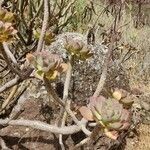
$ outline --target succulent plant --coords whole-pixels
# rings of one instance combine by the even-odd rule
[[[118,130],[125,129],[129,126],[129,118],[130,114],[129,111],[123,108],[122,104],[121,104],[117,101],[113,99],[105,99],[105,98],[101,96],[99,97],[91,97],[90,100],[89,107],[91,110],[94,116],[97,121],[101,121],[104,125],[105,126],[107,126],[107,128]]]
[[[0,42],[7,42],[11,41],[14,36],[17,32],[17,30],[15,30],[12,23],[14,19],[14,17],[13,13],[7,11],[2,9],[0,9]]]
[[[130,112],[127,110],[123,108],[122,104],[119,103],[119,101],[110,98],[106,99],[102,96],[98,96],[100,97],[92,97],[91,96],[90,101],[87,107],[84,106],[80,108],[80,112],[84,118],[91,121],[94,120],[102,126],[105,130],[109,131],[118,131],[126,129],[130,126]]]
[[[86,46],[84,42],[83,44],[83,42],[76,39],[77,40],[73,39],[67,39],[66,41],[65,48],[71,55],[76,56],[74,57],[80,60],[84,60],[83,61],[87,59],[93,55],[92,51],[91,53],[91,49],[87,44]]]
[[[50,31],[47,31],[45,35],[44,40],[46,45],[50,45],[51,43],[55,41],[55,34]],[[39,29],[35,30],[33,31],[35,32],[33,32],[36,39],[39,39],[40,37],[41,30]]]
[[[36,74],[35,75],[41,79],[43,79],[44,74],[45,75],[47,79],[51,80],[55,80],[60,74],[61,73],[67,70],[67,64],[63,63],[63,60],[59,55],[50,53],[49,51],[43,51],[41,52],[36,52],[32,54],[28,54],[26,57],[29,64],[36,70]]]

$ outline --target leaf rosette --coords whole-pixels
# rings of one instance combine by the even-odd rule
[[[81,41],[72,39],[67,39],[65,44],[65,48],[71,55],[76,56],[74,57],[80,60],[84,61],[94,55],[93,54],[91,51],[91,48],[87,45]]]
[[[62,62],[64,61],[63,60],[59,55],[50,53],[49,51],[44,51],[40,52],[36,52],[32,54],[28,54],[26,57],[29,64],[34,68],[36,72],[35,71],[35,76],[43,80],[44,74],[46,78],[50,80],[55,80],[59,75],[67,70],[67,64]]]
[[[106,127],[110,129],[120,130],[127,129],[129,126],[129,121],[130,115],[129,111],[123,108],[122,104],[121,104],[117,101],[113,99],[105,99],[105,98],[101,96],[99,97],[91,97],[90,99],[89,108],[90,108],[95,119],[97,121],[105,127]]]
[[[124,109],[122,104],[118,103],[120,102],[114,99],[107,99],[102,96],[98,96],[100,97],[92,97],[91,96],[90,101],[87,107],[86,106],[82,106],[79,110],[82,116],[86,119],[90,121],[94,121],[94,120],[104,128],[104,132],[106,130],[108,131],[107,133],[110,137],[111,138],[115,139],[109,131],[120,131],[123,130],[128,129],[128,128],[130,125],[130,112],[126,109]]]

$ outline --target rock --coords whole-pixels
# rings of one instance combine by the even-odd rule
[[[142,108],[146,110],[147,111],[149,111],[150,109],[150,104],[146,103],[148,102],[141,101],[141,104]]]

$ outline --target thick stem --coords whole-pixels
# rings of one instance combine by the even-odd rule
[[[114,41],[113,36],[113,34],[111,35],[112,37],[111,38],[111,42],[108,48],[108,51],[105,57],[105,58],[104,62],[101,76],[98,84],[96,90],[93,95],[95,97],[99,96],[99,95],[101,92],[104,86],[106,80],[108,67],[110,62],[110,59],[112,54]]]
[[[75,133],[80,131],[81,130],[81,126],[74,125],[62,127],[63,128],[59,127],[58,127],[54,125],[50,125],[46,123],[40,121],[32,120],[27,120],[23,119],[15,120],[4,119],[0,119],[0,125],[5,125],[20,126],[25,126],[40,130],[49,132],[58,134],[62,134],[66,135]]]

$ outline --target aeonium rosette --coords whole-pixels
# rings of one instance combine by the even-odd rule
[[[73,39],[69,38],[71,39],[67,39],[65,44],[65,48],[71,55],[76,56],[74,57],[80,60],[84,61],[92,56],[93,54],[91,51],[91,50],[90,46],[89,46],[81,41],[76,39],[77,40]]]
[[[35,76],[42,80],[43,80],[44,74],[46,78],[50,80],[55,80],[59,75],[67,70],[67,66],[68,66],[67,64],[63,62],[63,60],[59,55],[50,53],[49,51],[40,51],[42,52],[37,52],[30,54],[29,52],[26,57],[27,61],[30,65],[32,67],[35,69]]]
[[[110,133],[114,133],[110,131],[116,131],[115,133],[118,131],[128,129],[128,128],[130,125],[130,112],[127,110],[123,108],[122,104],[120,104],[117,100],[113,99],[106,99],[102,96],[98,96],[100,97],[92,97],[91,96],[90,101],[87,107],[86,106],[82,106],[80,109],[80,112],[84,118],[90,121],[92,121],[94,120],[101,125],[104,130],[106,135],[113,139],[116,139],[117,137],[117,136]]]

